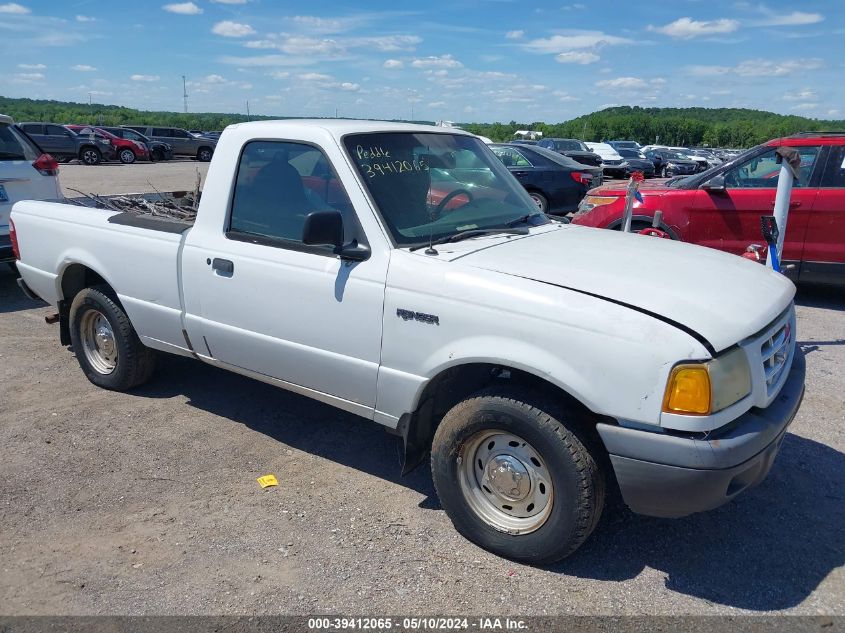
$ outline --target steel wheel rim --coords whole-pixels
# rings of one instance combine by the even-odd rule
[[[529,195],[534,202],[537,207],[542,211],[543,211],[545,206],[543,200],[535,194],[533,193],[529,193]]]
[[[82,345],[85,356],[92,367],[100,374],[107,375],[115,370],[118,359],[118,349],[112,326],[104,314],[97,310],[87,310],[81,320],[80,329]]]
[[[488,525],[499,531],[515,534],[525,534],[535,531],[544,525],[551,514],[554,498],[554,489],[551,476],[541,455],[523,439],[513,434],[500,430],[485,430],[475,434],[464,443],[459,452],[459,486],[466,502],[473,512]]]
[[[125,163],[130,163],[134,161],[134,153],[130,150],[126,149],[121,152],[121,161]]]
[[[205,162],[209,160],[210,160],[211,153],[207,150],[202,150],[200,153],[200,159]]]
[[[89,150],[83,153],[83,158],[86,163],[92,164],[96,162],[97,158],[95,153],[93,150]]]

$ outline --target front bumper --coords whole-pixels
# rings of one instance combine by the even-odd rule
[[[706,435],[699,436],[656,433],[600,423],[597,429],[608,451],[624,501],[634,512],[652,516],[674,518],[713,509],[729,501],[741,492],[762,482],[770,470],[790,423],[794,419],[804,394],[805,361],[797,349],[788,377],[776,399],[766,409],[752,409],[724,427]]]

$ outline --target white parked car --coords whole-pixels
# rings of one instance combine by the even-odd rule
[[[13,203],[25,199],[40,200],[57,199],[62,197],[58,179],[58,163],[50,156],[42,153],[38,147],[23,133],[15,127],[13,118],[0,114],[0,262],[14,262],[14,258],[9,228],[9,216]]]
[[[537,563],[561,559],[576,550],[597,526],[608,486],[617,486],[634,512],[672,518],[718,507],[765,479],[804,394],[804,363],[795,346],[794,285],[785,277],[744,258],[679,242],[551,222],[497,157],[475,136],[458,130],[383,122],[290,120],[246,123],[227,127],[216,148],[194,224],[49,202],[19,202],[11,213],[19,245],[21,288],[57,307],[61,342],[71,344],[86,378],[105,389],[129,390],[151,379],[158,351],[183,355],[299,393],[382,424],[404,440],[404,471],[417,466],[430,451],[434,483],[444,509],[462,535],[508,558]]]
[[[602,158],[602,167],[605,178],[625,178],[627,175],[627,166],[623,157],[609,144],[596,142],[586,142],[587,147]]]

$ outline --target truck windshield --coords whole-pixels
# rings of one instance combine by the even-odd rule
[[[515,221],[523,220],[528,225],[546,224],[549,220],[538,209],[526,192],[492,152],[475,136],[434,133],[390,132],[348,135],[344,140],[346,149],[376,205],[395,242],[400,246],[412,246],[467,231],[513,227]]]

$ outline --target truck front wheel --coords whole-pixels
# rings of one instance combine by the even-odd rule
[[[457,404],[445,415],[434,436],[431,453],[433,480],[443,508],[460,534],[482,547],[507,558],[537,564],[555,562],[574,552],[595,528],[604,505],[605,481],[597,460],[576,433],[567,412],[542,399],[489,391]]]
[[[141,343],[128,317],[111,289],[105,286],[97,286],[84,289],[77,294],[70,307],[69,320],[72,346],[77,359],[87,378],[94,384],[103,388],[118,391],[128,390],[147,381],[153,372],[155,360],[155,352]]]

